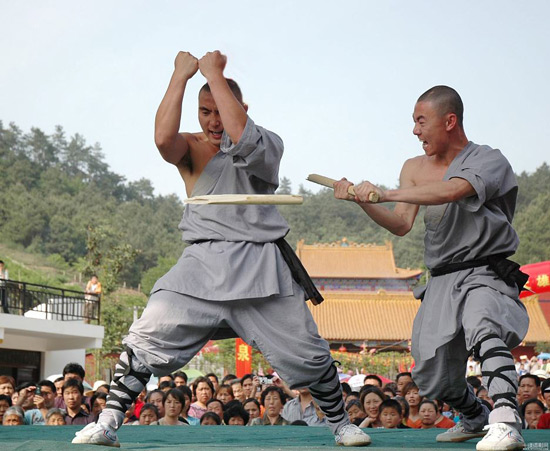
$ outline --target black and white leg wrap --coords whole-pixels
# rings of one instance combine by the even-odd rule
[[[102,413],[99,421],[108,417],[112,418],[116,424],[114,426],[109,418],[108,422],[112,427],[117,428],[121,425],[125,413],[129,408],[143,389],[150,377],[152,373],[148,370],[135,358],[134,359],[132,349],[128,348],[120,355],[120,358],[115,367],[115,371],[104,411]]]
[[[309,389],[312,396],[320,408],[326,416],[330,428],[335,434],[343,426],[349,423],[349,419],[345,411],[341,387],[334,361],[323,375],[319,382],[311,385]]]

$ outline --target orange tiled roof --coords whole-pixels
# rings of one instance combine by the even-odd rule
[[[392,242],[387,242],[383,245],[348,243],[345,237],[343,240],[335,243],[306,245],[303,240],[298,242],[296,253],[311,277],[316,278],[349,278],[376,279],[380,278],[405,279],[416,277],[422,273],[422,269],[404,269],[396,267],[394,258]]]
[[[420,304],[413,296],[411,292],[394,292],[390,293],[382,291],[375,293],[352,292],[341,293],[333,292],[322,292],[326,300],[318,306],[313,306],[308,303],[313,316],[318,325],[320,335],[329,341],[355,341],[372,340],[395,341],[410,339],[412,331],[412,323]]]
[[[390,292],[380,291],[376,293],[352,292],[341,293],[332,291],[322,293],[325,298],[324,302],[318,306],[308,305],[319,328],[319,334],[329,341],[346,342],[370,340],[387,341],[399,341],[411,338],[413,320],[420,305],[420,301],[416,300],[410,292]],[[537,295],[523,300],[530,318],[530,326],[524,342],[527,343],[546,342],[550,341],[550,327],[546,321],[539,304]]]
[[[524,342],[529,343],[546,342],[550,342],[550,327],[543,313],[539,303],[539,295],[535,295],[522,299],[522,300],[526,307],[530,320],[530,326]]]

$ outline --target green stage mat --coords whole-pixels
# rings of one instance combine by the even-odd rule
[[[342,449],[336,446],[333,437],[328,428],[320,428],[293,426],[264,426],[250,427],[228,426],[191,426],[187,427],[147,426],[124,426],[118,432],[121,448],[125,450],[157,450],[161,451],[180,450],[280,450],[284,451]],[[81,427],[73,426],[21,426],[19,427],[0,427],[0,451],[95,451],[112,448],[84,445],[73,445],[69,442]],[[436,436],[442,429],[418,430],[393,430],[375,429],[367,431],[373,440],[370,448],[381,450],[411,449],[430,450],[440,449],[465,450],[475,450],[476,440],[455,444],[440,444],[435,441]],[[550,449],[550,430],[525,430],[526,449],[539,451]]]

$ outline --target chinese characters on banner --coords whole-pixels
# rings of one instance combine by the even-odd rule
[[[237,338],[236,341],[235,355],[236,357],[236,375],[239,379],[246,374],[251,373],[252,353],[251,346],[247,345],[241,338]]]
[[[521,270],[529,275],[529,279],[525,287],[527,289],[520,294],[520,298],[522,298],[550,291],[550,261],[541,262],[525,265],[520,267]]]

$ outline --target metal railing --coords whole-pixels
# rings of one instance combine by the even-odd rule
[[[2,280],[0,282],[0,313],[5,313],[33,318],[66,321],[83,321],[87,323],[99,324],[100,308],[100,295],[88,294],[84,292],[53,287],[12,280]]]

